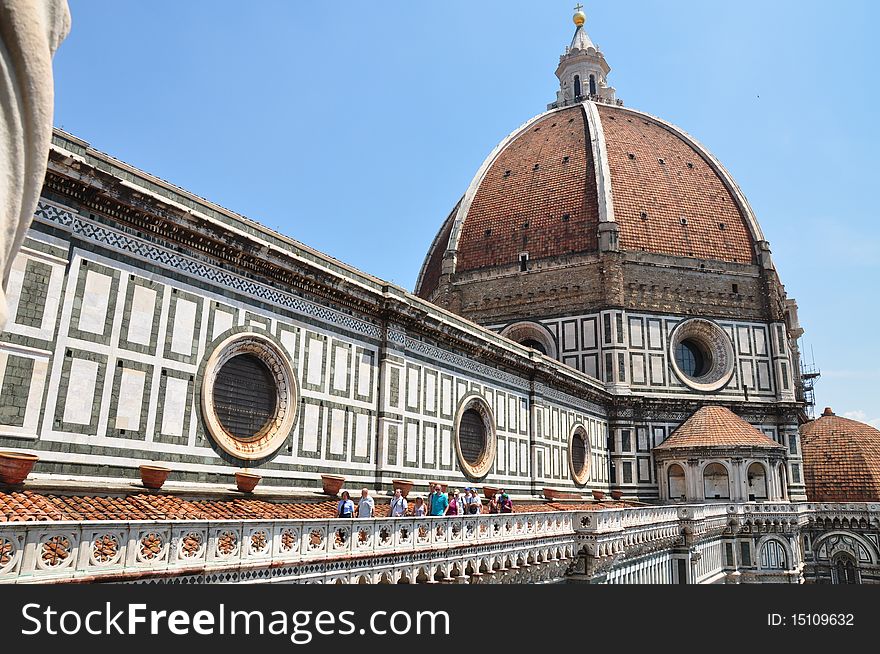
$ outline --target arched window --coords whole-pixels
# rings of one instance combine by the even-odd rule
[[[768,490],[766,474],[764,466],[758,463],[752,463],[748,468],[747,472],[748,486],[748,495],[750,501],[768,499]]]
[[[704,499],[730,499],[729,482],[729,476],[726,468],[719,463],[712,463],[707,465],[703,472],[704,490]]]
[[[520,344],[526,347],[534,349],[538,351],[542,354],[546,355],[547,353],[546,349],[543,344],[534,339],[528,339],[528,338],[520,342]]]
[[[760,553],[760,568],[770,570],[783,570],[788,568],[785,550],[783,546],[779,541],[771,539],[765,542]]]
[[[832,562],[832,583],[837,584],[859,584],[857,573],[855,559],[847,553],[839,553],[834,558]]]
[[[685,473],[682,467],[677,464],[673,464],[668,469],[668,491],[670,500],[683,500],[686,496]]]
[[[579,75],[574,75],[574,94],[576,99],[581,97],[582,93],[581,81]]]
[[[590,95],[592,96],[596,96],[597,92],[596,80],[594,75],[590,75],[589,81]]]

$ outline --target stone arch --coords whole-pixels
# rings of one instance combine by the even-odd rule
[[[684,500],[687,496],[687,489],[685,468],[680,463],[672,463],[667,467],[666,474],[667,491],[669,500]]]
[[[501,331],[501,335],[522,345],[536,350],[552,359],[558,359],[558,350],[555,338],[548,329],[539,323],[532,321],[521,321],[508,325]]]
[[[794,564],[794,559],[792,550],[790,545],[786,540],[778,538],[765,536],[758,541],[757,546],[757,561],[759,569],[764,570],[787,570],[792,568]]]
[[[861,576],[858,562],[854,556],[848,552],[838,552],[831,558],[831,571],[832,583],[837,585],[850,584],[861,584]]]
[[[836,553],[845,549],[853,554],[857,561],[873,565],[878,565],[878,553],[876,547],[869,541],[856,533],[837,529],[821,535],[812,544],[812,550],[816,554],[821,552],[827,543],[835,543],[835,539],[850,539],[856,546],[857,551],[853,551],[845,541],[838,547],[828,553],[830,559]]]
[[[770,481],[768,472],[766,466],[762,462],[754,461],[747,466],[747,496],[750,500],[767,500],[770,496]]]
[[[730,472],[727,466],[722,462],[716,460],[708,462],[703,468],[701,478],[702,478],[703,494],[704,499],[718,499],[729,500],[731,496],[730,487]]]
[[[366,576],[365,575],[361,575],[358,579],[356,583],[358,585],[367,585],[371,584],[371,583],[370,579]]]

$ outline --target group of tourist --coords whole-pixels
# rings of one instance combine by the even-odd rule
[[[454,488],[445,493],[440,484],[436,484],[426,500],[421,497],[416,497],[411,508],[399,488],[395,489],[390,505],[390,517],[421,516],[436,516],[476,515],[482,513],[482,501],[476,488],[466,487],[462,493]],[[343,518],[371,518],[375,516],[375,503],[368,490],[363,488],[356,507],[348,491],[343,491],[342,496],[337,506],[337,518]],[[508,494],[502,490],[490,498],[488,505],[489,514],[513,513],[512,502]]]

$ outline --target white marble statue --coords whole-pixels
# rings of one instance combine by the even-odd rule
[[[0,291],[0,331],[5,327],[7,316],[5,289],[13,260],[35,211],[44,180],[52,133],[54,91],[53,87],[52,56],[70,30],[70,15],[66,0],[0,0],[0,272],[3,276]]]

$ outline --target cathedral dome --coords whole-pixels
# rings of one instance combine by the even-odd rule
[[[423,265],[416,288],[417,295],[431,299],[444,275],[513,270],[525,262],[552,265],[554,258],[599,252],[603,232],[614,232],[614,249],[694,259],[746,264],[757,263],[757,244],[764,239],[750,206],[732,178],[710,152],[685,132],[658,118],[597,97],[551,109],[529,121],[502,141],[481,166],[463,197],[442,226]]]
[[[830,408],[826,408],[822,416],[804,425],[801,430],[804,467],[804,479],[808,500],[816,502],[880,502],[880,431],[869,425],[835,415]]]

